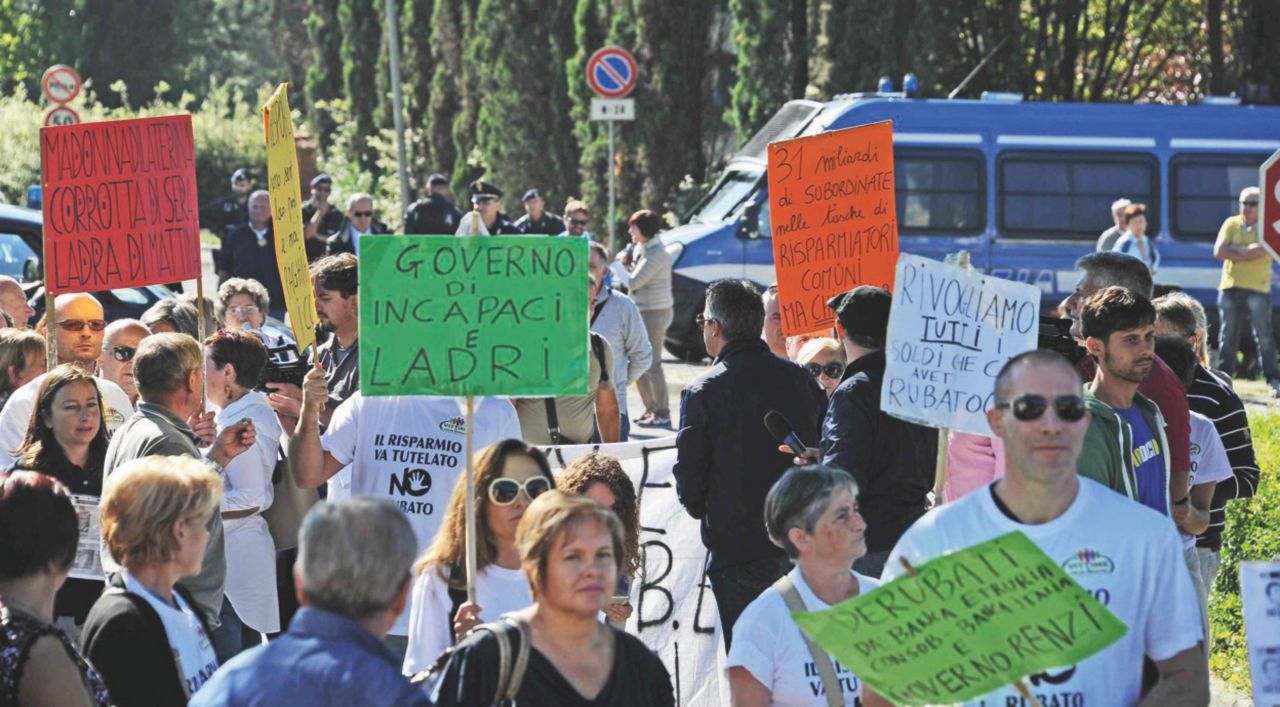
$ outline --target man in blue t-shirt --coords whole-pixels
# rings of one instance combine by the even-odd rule
[[[1095,378],[1086,385],[1085,399],[1092,416],[1083,450],[1077,466],[1079,472],[1165,515],[1170,513],[1169,482],[1169,459],[1163,419],[1157,406],[1136,391],[1154,369],[1154,309],[1150,301],[1142,295],[1121,287],[1107,287],[1093,294],[1082,305],[1082,332],[1087,350],[1098,362]],[[1179,498],[1176,503],[1187,503],[1187,498]]]

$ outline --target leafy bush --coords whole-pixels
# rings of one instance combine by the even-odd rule
[[[251,105],[236,101],[228,87],[212,85],[206,98],[198,106],[191,93],[184,93],[173,101],[164,96],[172,91],[162,82],[156,89],[159,99],[138,108],[105,108],[97,98],[90,85],[86,84],[85,96],[74,105],[82,120],[87,122],[184,113],[191,113],[195,141],[197,185],[200,202],[206,202],[230,192],[230,175],[238,167],[247,166],[254,170],[261,185],[265,170],[265,149],[262,119],[258,107],[269,95],[269,87],[260,88],[258,105]],[[0,96],[0,154],[5,155],[5,169],[0,171],[0,194],[13,203],[24,204],[27,186],[40,183],[39,132],[46,109],[32,99],[19,84],[11,94]],[[118,82],[108,89],[126,98],[128,88]]]
[[[1240,561],[1268,559],[1280,556],[1280,446],[1280,412],[1250,408],[1251,430],[1261,477],[1256,495],[1249,500],[1233,502],[1228,508],[1223,536],[1222,565],[1210,598],[1212,644],[1210,656],[1210,668],[1221,678],[1246,692],[1251,690],[1238,572]]]

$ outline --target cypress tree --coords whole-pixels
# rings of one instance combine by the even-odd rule
[[[786,100],[804,96],[794,94],[793,78],[798,71],[796,65],[807,65],[807,52],[794,52],[797,42],[788,41],[793,29],[790,20],[790,4],[772,0],[728,0],[733,19],[733,39],[737,51],[736,82],[733,86],[729,121],[743,139],[753,135]]]
[[[180,92],[183,88],[181,69],[185,62],[188,35],[180,24],[181,9],[177,0],[114,0],[110,2],[83,2],[79,9],[79,21],[82,28],[78,71],[87,79],[93,79],[98,98],[106,105],[113,107],[121,105],[121,96],[108,88],[114,81],[123,80],[127,82],[128,102],[136,107],[154,99],[156,84],[163,80]]]
[[[431,20],[434,2],[430,0],[406,0],[401,23],[403,29],[402,56],[406,124],[409,140],[409,167],[411,184],[419,188],[424,187],[427,177],[433,170],[430,147],[425,131],[431,95],[431,85],[434,72],[434,60],[432,56],[430,40],[432,24]]]
[[[467,54],[473,59],[486,58],[479,79],[475,148],[485,164],[485,178],[509,192],[506,207],[514,212],[519,194],[533,186],[546,192],[553,210],[576,185],[576,154],[567,114],[567,89],[553,47],[555,3],[544,0],[481,0],[476,21],[485,31],[473,34]]]
[[[453,125],[461,110],[462,93],[460,84],[462,75],[464,28],[463,20],[465,0],[435,0],[431,20],[430,50],[434,68],[423,129],[429,150],[432,172],[451,173],[457,159],[458,151],[453,139]],[[452,186],[457,194],[462,185],[456,183]]]
[[[592,229],[598,236],[607,232],[604,215],[607,207],[607,142],[604,124],[588,120],[590,99],[595,95],[587,84],[585,70],[590,55],[605,44],[610,19],[609,4],[602,0],[578,0],[574,15],[574,53],[565,66],[565,76],[569,102],[568,111],[574,125],[576,141],[580,148],[579,157],[580,192],[567,194],[565,198],[578,195],[591,207],[593,215]]]
[[[376,155],[368,144],[368,137],[376,132],[375,111],[378,104],[376,67],[382,36],[380,14],[375,6],[377,0],[339,0],[338,18],[342,36],[340,50],[345,96],[349,102],[352,133],[351,145],[356,159],[362,171],[377,174]]]
[[[341,56],[342,34],[338,20],[338,7],[340,0],[311,0],[311,10],[307,20],[307,31],[309,42],[313,48],[314,58],[306,73],[305,88],[308,113],[321,146],[326,147],[330,144],[333,130],[335,126],[328,110],[319,108],[319,104],[339,98],[343,95],[343,82],[341,70]]]

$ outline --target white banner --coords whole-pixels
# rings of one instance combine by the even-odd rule
[[[881,394],[880,408],[895,417],[919,424],[991,436],[984,412],[993,405],[995,378],[1003,364],[1012,357],[1037,346],[1040,291],[1036,286],[982,275],[978,270],[951,265],[904,253],[898,259],[886,346],[887,363]]]
[[[1268,561],[1249,561],[1240,563],[1239,575],[1254,701],[1260,707],[1274,707],[1280,704],[1280,562]]]
[[[721,685],[724,658],[715,600],[705,573],[707,552],[701,540],[699,522],[688,515],[678,501],[672,471],[676,456],[673,436],[649,441],[595,446],[589,445],[544,448],[556,474],[576,459],[594,450],[617,457],[635,485],[639,500],[644,576],[633,581],[630,601],[635,609],[625,629],[639,638],[662,659],[671,675],[677,707],[695,707],[728,704],[728,688]]]

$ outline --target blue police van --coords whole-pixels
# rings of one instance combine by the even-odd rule
[[[936,259],[966,249],[974,266],[999,277],[1035,284],[1043,290],[1046,311],[1066,299],[1077,282],[1074,260],[1093,250],[1100,234],[1113,225],[1109,205],[1119,197],[1147,205],[1148,233],[1161,254],[1156,284],[1182,288],[1205,304],[1216,331],[1216,290],[1222,264],[1212,256],[1212,246],[1223,220],[1238,212],[1238,192],[1257,183],[1258,166],[1280,146],[1280,107],[1242,106],[1229,101],[1184,105],[1083,104],[1024,102],[1015,94],[987,94],[980,100],[913,99],[892,92],[843,95],[829,102],[789,101],[735,156],[713,188],[694,206],[687,223],[662,234],[674,259],[675,316],[665,345],[678,358],[699,358],[705,353],[694,317],[703,307],[706,284],[721,277],[745,278],[763,286],[775,281],[766,172],[766,146],[772,141],[888,120],[893,122],[897,217],[902,251]],[[1280,303],[1280,277],[1272,290],[1273,303]]]

